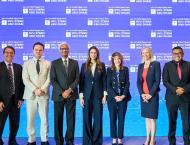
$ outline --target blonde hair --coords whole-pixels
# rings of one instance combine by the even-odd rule
[[[141,55],[142,57],[142,52],[145,50],[147,50],[149,52],[150,56],[150,62],[154,61],[153,58],[153,53],[151,48],[149,47],[145,47],[141,49]],[[142,58],[142,63],[144,63],[144,59]]]

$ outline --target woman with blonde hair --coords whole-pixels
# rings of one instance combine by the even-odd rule
[[[142,145],[155,145],[156,143],[155,139],[156,127],[156,119],[158,118],[159,98],[159,86],[161,78],[161,72],[160,63],[156,61],[153,60],[153,54],[151,49],[147,47],[146,47],[141,50],[142,63],[138,65],[137,84],[138,90],[140,95],[141,105],[141,116],[145,118],[146,124],[146,133],[147,135],[145,143]]]
[[[122,139],[124,136],[123,137],[124,128],[125,116],[127,108],[127,103],[131,98],[131,96],[129,90],[129,84],[130,86],[129,79],[129,71],[127,67],[123,66],[123,57],[119,52],[115,52],[112,54],[111,61],[111,67],[108,67],[107,70],[107,86],[108,98],[107,96],[108,107],[110,118],[110,127],[111,137],[113,138],[112,143],[112,145],[117,145],[117,141],[118,143],[118,145],[123,145]]]

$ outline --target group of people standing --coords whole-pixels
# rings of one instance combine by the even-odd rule
[[[10,126],[9,145],[17,145],[16,136],[19,127],[20,109],[24,98],[26,101],[28,145],[36,145],[36,139],[35,118],[38,111],[41,122],[40,130],[41,145],[48,145],[48,110],[49,88],[51,83],[53,87],[52,98],[54,102],[54,132],[56,145],[63,145],[64,141],[68,145],[74,145],[74,139],[76,103],[76,99],[80,97],[80,103],[83,109],[83,145],[103,145],[102,122],[103,104],[108,103],[108,107],[110,119],[110,130],[112,141],[112,145],[123,145],[125,116],[127,109],[128,102],[131,98],[130,92],[129,71],[128,67],[124,66],[122,53],[114,52],[111,57],[111,65],[106,69],[105,64],[101,62],[98,48],[94,46],[89,48],[86,62],[82,64],[80,71],[78,63],[76,60],[69,58],[69,45],[65,43],[60,44],[59,51],[62,58],[52,61],[51,63],[43,58],[44,46],[41,42],[36,42],[33,46],[33,51],[34,57],[25,62],[22,70],[22,66],[12,62],[16,51],[12,46],[8,46],[3,49],[4,61],[0,63],[0,145],[3,145],[2,135],[5,123],[8,116],[10,120]],[[175,138],[177,114],[179,109],[181,113],[183,128],[184,145],[190,145],[190,67],[190,63],[183,60],[183,49],[180,47],[174,47],[172,50],[173,60],[165,64],[162,75],[163,82],[166,87],[166,103],[169,120],[169,130],[168,137],[170,145],[176,145],[176,138]],[[137,82],[137,87],[139,92],[141,103],[141,116],[145,118],[147,136],[144,145],[155,145],[156,121],[158,117],[159,99],[159,88],[161,77],[161,70],[160,63],[153,60],[153,54],[151,48],[144,48],[141,50],[142,62],[138,67]],[[63,119],[64,109],[66,109],[66,121],[67,127],[65,137],[63,135]],[[78,91],[79,84],[79,93]]]

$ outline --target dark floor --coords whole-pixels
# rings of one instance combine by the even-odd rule
[[[124,140],[124,145],[142,145],[144,143],[145,137],[125,137]],[[167,137],[157,137],[156,140],[156,145],[168,145]],[[17,138],[17,143],[18,141],[19,145],[26,145],[27,141],[27,138]],[[107,138],[109,137],[105,138],[104,139],[103,145],[111,145],[111,140],[112,142],[111,138]],[[75,138],[75,145],[82,145],[82,138]],[[182,137],[178,137],[177,140],[177,145],[183,145],[183,142]],[[50,145],[55,145],[54,138],[49,138],[49,141]],[[4,140],[4,144],[7,145],[7,140],[9,139],[5,138],[2,140]],[[37,145],[40,145],[40,138],[37,138]]]

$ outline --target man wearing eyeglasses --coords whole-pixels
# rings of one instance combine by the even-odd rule
[[[66,145],[73,145],[74,143],[74,138],[75,120],[76,100],[78,97],[78,91],[77,87],[79,80],[79,69],[78,62],[75,60],[68,57],[69,51],[69,47],[67,43],[62,43],[60,46],[59,50],[60,52],[61,58],[58,59],[53,61],[50,73],[50,79],[53,87],[52,98],[54,102],[54,128],[56,145],[63,145],[64,141],[63,134],[63,120],[64,108],[66,108],[66,120],[67,128],[65,138]]]
[[[184,145],[190,145],[190,63],[184,60],[183,59],[184,53],[182,48],[178,46],[172,49],[172,54],[173,60],[165,64],[163,71],[163,84],[165,85],[166,89],[166,96],[165,94],[166,101],[166,105],[168,113],[169,121],[169,129],[168,136],[169,144],[172,145],[176,145],[176,136],[175,138],[176,130],[177,118],[178,114],[178,110],[180,110],[182,121],[183,135]]]
[[[15,49],[11,46],[8,46],[3,49],[4,61],[0,63],[0,145],[3,145],[2,135],[6,120],[9,115],[9,121],[10,131],[8,145],[18,145],[17,141],[16,143],[16,138],[17,132],[19,128],[20,114],[20,108],[22,104],[24,87],[22,80],[22,66],[13,62],[14,57],[15,53]]]

